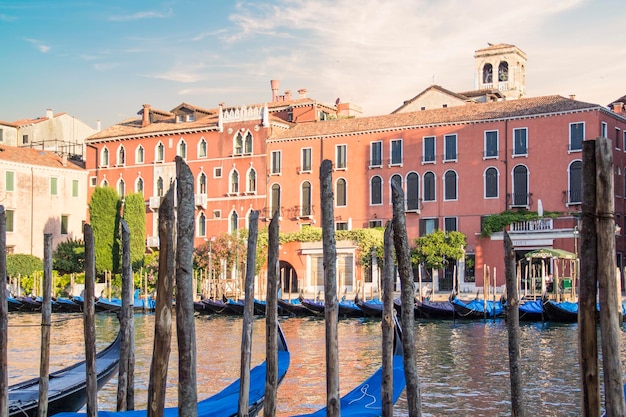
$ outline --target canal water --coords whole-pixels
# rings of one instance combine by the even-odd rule
[[[510,389],[506,323],[502,321],[475,322],[429,321],[417,319],[415,326],[418,370],[422,395],[422,412],[424,416],[510,416]],[[544,416],[580,416],[580,382],[577,347],[577,324],[534,324],[521,324],[521,338],[524,403],[528,414]],[[323,320],[315,318],[280,318],[291,354],[291,366],[279,390],[277,412],[280,417],[311,412],[325,404],[325,328]],[[196,316],[198,398],[202,399],[218,391],[238,377],[239,370],[242,318],[218,316]],[[340,389],[343,395],[380,367],[381,322],[373,319],[340,319],[339,324]],[[38,375],[41,315],[12,312],[9,316],[9,385]],[[56,370],[80,360],[84,357],[82,314],[54,314],[53,319],[51,350],[51,371]],[[154,329],[154,316],[150,314],[135,314],[135,388],[136,408],[145,408]],[[98,349],[103,348],[115,338],[118,326],[116,316],[109,314],[96,314]],[[254,323],[252,362],[253,366],[265,359],[265,320],[259,317]],[[177,355],[174,335],[168,378],[168,406],[176,406]],[[115,410],[117,381],[115,377],[99,393],[99,409]],[[404,392],[396,405],[395,416],[406,416],[406,397]],[[626,336],[622,335],[622,360],[626,359]]]

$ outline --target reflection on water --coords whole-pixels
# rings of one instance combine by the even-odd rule
[[[455,322],[417,320],[415,330],[418,366],[422,395],[422,411],[424,416],[487,416],[510,415],[507,336],[505,322]],[[580,382],[577,348],[577,325],[537,324],[521,326],[521,342],[524,400],[528,412],[544,416],[580,416]],[[325,326],[322,320],[314,318],[288,318],[281,321],[292,356],[291,366],[279,390],[277,415],[285,416],[310,412],[325,404]],[[202,399],[218,391],[238,377],[242,318],[201,316],[196,318],[198,399]],[[340,374],[340,390],[343,395],[380,366],[380,322],[375,320],[352,319],[339,321]],[[40,317],[35,314],[11,313],[9,317],[9,385],[39,375]],[[51,334],[51,372],[80,360],[84,356],[82,318],[80,314],[53,315],[54,323]],[[145,408],[154,328],[154,315],[136,314],[135,319],[135,394],[136,408]],[[104,348],[114,338],[119,325],[114,315],[98,314],[96,318],[98,349]],[[256,318],[253,328],[252,365],[257,364],[265,358],[265,320]],[[168,378],[168,406],[176,406],[177,350],[174,338]],[[114,410],[116,401],[116,377],[99,392],[99,409]],[[403,393],[396,407],[396,415],[406,416],[406,397]]]

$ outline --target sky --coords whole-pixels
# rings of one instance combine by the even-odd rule
[[[270,79],[280,80],[279,93],[307,88],[307,97],[332,105],[337,98],[360,106],[366,116],[387,114],[434,83],[455,92],[475,89],[474,51],[497,43],[514,44],[527,54],[527,96],[575,94],[578,100],[605,105],[626,94],[626,42],[622,39],[626,11],[623,0],[390,0],[173,0],[165,1],[149,0],[1,0],[0,5],[0,120],[9,121],[45,116],[47,109],[70,114],[94,128],[100,120],[102,129],[136,115],[144,103],[161,110],[170,110],[184,102],[204,108],[215,108],[220,103],[239,106],[271,101]]]

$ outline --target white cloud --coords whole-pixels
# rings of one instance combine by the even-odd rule
[[[171,9],[164,13],[156,11],[143,11],[131,14],[125,15],[121,15],[109,16],[108,20],[113,21],[121,22],[128,21],[133,21],[147,19],[158,19],[169,18],[175,15]]]
[[[40,52],[45,53],[49,52],[51,49],[51,47],[45,44],[38,40],[30,38],[26,38],[25,40],[35,46]]]

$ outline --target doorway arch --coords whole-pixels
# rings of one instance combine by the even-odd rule
[[[279,287],[282,291],[283,294],[298,293],[300,290],[299,286],[298,281],[297,273],[295,269],[289,262],[280,260],[279,263]]]

